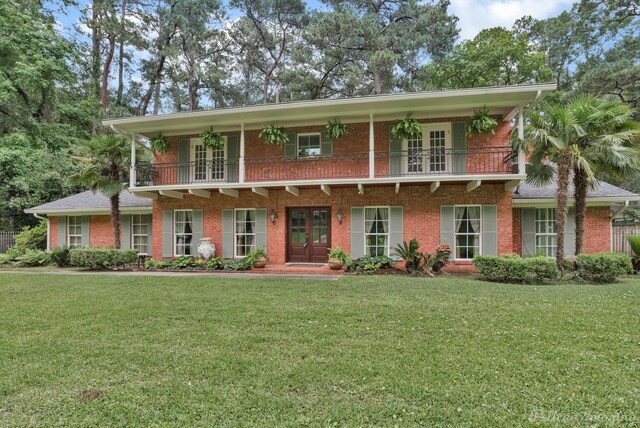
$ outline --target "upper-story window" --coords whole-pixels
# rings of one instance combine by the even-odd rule
[[[450,153],[451,145],[451,123],[434,123],[422,125],[422,135],[414,138],[403,141],[403,150],[406,154],[404,165],[404,174],[447,173],[451,168],[451,157]]]
[[[311,133],[309,134],[298,134],[297,138],[298,148],[297,152],[299,157],[315,156],[319,156],[321,153],[320,137],[320,133]]]
[[[224,137],[225,143],[223,147],[216,149],[206,148],[199,138],[190,139],[190,152],[192,181],[197,182],[224,181],[225,177],[226,141],[226,137]]]

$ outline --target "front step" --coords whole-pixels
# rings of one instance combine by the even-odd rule
[[[255,268],[250,271],[253,273],[266,273],[283,274],[307,274],[330,275],[339,275],[344,274],[344,270],[337,270],[337,271],[330,269],[327,264],[293,264],[289,263],[287,264],[270,264],[263,268],[257,269]]]

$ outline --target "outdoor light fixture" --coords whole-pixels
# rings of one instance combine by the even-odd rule
[[[272,208],[269,214],[269,218],[274,226],[278,217],[278,215],[275,210],[275,209]]]
[[[344,217],[344,214],[342,208],[339,208],[337,211],[336,216],[339,223],[339,224],[343,224],[342,223]]]

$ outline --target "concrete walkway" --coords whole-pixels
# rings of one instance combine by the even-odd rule
[[[338,280],[341,275],[331,274],[308,274],[294,273],[290,274],[276,273],[255,273],[249,272],[215,271],[206,272],[192,271],[171,272],[163,271],[88,271],[66,270],[24,270],[16,269],[14,270],[0,270],[0,274],[19,274],[42,275],[96,275],[119,276],[148,276],[171,277],[189,277],[187,276],[218,278],[253,278],[257,279],[264,278],[279,278],[302,279],[331,280]]]

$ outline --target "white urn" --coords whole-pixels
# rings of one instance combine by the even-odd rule
[[[215,256],[215,246],[211,242],[211,238],[202,238],[199,244],[197,249],[200,256],[205,260],[209,260]]]

